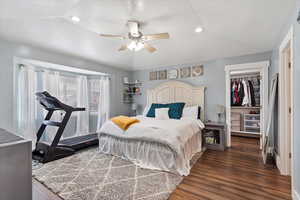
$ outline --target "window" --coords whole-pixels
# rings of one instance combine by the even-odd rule
[[[77,107],[77,101],[78,85],[78,81],[76,77],[68,76],[61,76],[60,79],[60,92],[61,90],[60,96],[60,100],[66,104],[71,106],[73,107]]]
[[[100,93],[100,84],[99,79],[90,79],[89,82],[89,90],[90,88],[89,97],[89,104],[90,112],[94,113],[97,112],[98,112],[99,99]]]

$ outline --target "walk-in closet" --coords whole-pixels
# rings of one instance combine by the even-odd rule
[[[225,66],[226,92],[226,108],[227,142],[227,146],[231,147],[231,137],[235,136],[257,138],[260,144],[260,148],[262,149],[264,143],[265,137],[266,119],[268,108],[268,69],[270,65],[269,61],[263,61],[261,62],[230,65]]]
[[[261,115],[260,111],[261,107],[261,93],[260,89],[261,83],[261,77],[259,72],[252,73],[235,73],[231,74],[230,79],[230,86],[231,108],[231,135],[253,137],[259,138],[261,134],[261,128],[260,121]]]

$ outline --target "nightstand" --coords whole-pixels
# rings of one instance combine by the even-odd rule
[[[205,127],[203,131],[203,145],[208,149],[215,150],[219,150],[224,151],[226,146],[226,125],[225,123],[215,122],[205,122]]]

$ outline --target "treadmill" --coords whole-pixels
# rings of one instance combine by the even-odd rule
[[[56,98],[45,91],[36,93],[37,99],[44,108],[48,112],[44,120],[37,133],[37,137],[36,148],[32,153],[32,158],[42,163],[45,163],[72,155],[78,150],[92,146],[98,144],[98,137],[96,133],[87,135],[70,138],[61,140],[64,130],[73,112],[81,111],[85,111],[85,108],[76,108],[65,104],[61,102]],[[54,126],[58,127],[57,132],[51,144],[46,143],[40,141],[43,134],[47,126]],[[50,121],[51,117],[55,111],[63,111],[65,112],[62,122]]]

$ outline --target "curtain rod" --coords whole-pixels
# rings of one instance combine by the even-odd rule
[[[68,73],[79,74],[93,76],[98,76],[107,77],[111,78],[113,76],[110,74],[105,74],[107,73],[99,74],[90,74],[86,73],[74,72],[62,70],[56,69],[51,69],[44,67],[43,67],[32,65],[33,66],[36,68],[44,68],[50,71],[55,71]],[[44,72],[47,70],[41,69],[36,69],[33,71],[38,72]],[[20,68],[24,67],[28,67],[26,65],[22,64],[18,64],[18,65]],[[99,72],[94,72],[97,73]]]

